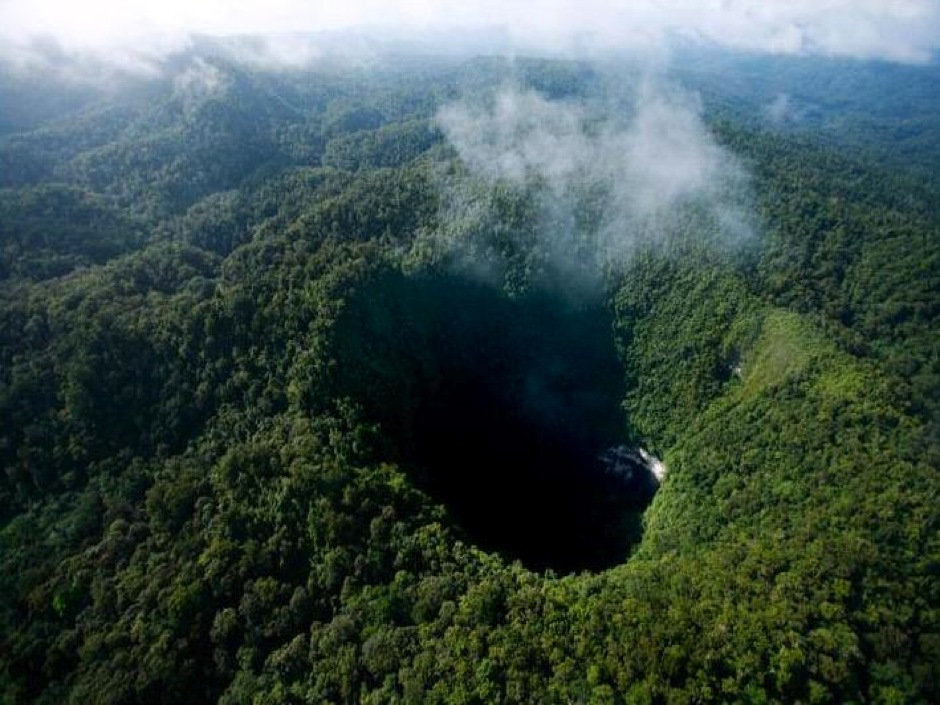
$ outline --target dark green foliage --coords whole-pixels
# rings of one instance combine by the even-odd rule
[[[99,195],[80,188],[56,184],[50,184],[33,188],[0,190],[0,278],[17,277],[44,279],[62,275],[79,266],[104,262],[139,245],[142,239],[139,225],[112,206]]]
[[[355,132],[334,138],[327,143],[323,157],[323,164],[341,169],[352,170],[368,168],[401,166],[425,152],[442,137],[425,121],[411,121],[387,126],[374,130]]]
[[[160,83],[127,98],[74,95],[0,114],[0,129],[37,128],[0,138],[0,613],[0,699],[5,703],[928,703],[940,700],[940,555],[937,320],[938,182],[877,161],[871,121],[845,109],[842,140],[827,139],[836,108],[827,108],[823,140],[757,131],[735,82],[722,93],[700,76],[716,135],[751,168],[763,235],[733,251],[708,244],[692,219],[668,242],[638,249],[622,268],[586,278],[584,259],[565,271],[539,244],[538,198],[525,188],[472,181],[441,142],[429,118],[458,85],[477,93],[508,76],[553,97],[594,96],[599,76],[581,63],[483,60],[433,67],[415,58],[383,71],[255,74],[208,55],[176,59],[210,79],[203,94]],[[669,473],[638,523],[646,498],[590,470],[598,448],[636,442],[664,457]],[[872,99],[883,146],[910,144],[878,92]],[[587,236],[601,219],[586,196],[577,225]],[[918,144],[932,145],[930,121],[916,124]]]
[[[687,48],[673,64],[675,74],[700,89],[707,102],[707,109],[717,117],[725,117],[778,134],[811,138],[815,144],[863,149],[879,159],[895,166],[914,167],[926,175],[936,170],[940,156],[940,132],[935,118],[940,108],[940,66],[935,61],[923,66],[872,60],[821,58],[809,56],[798,58],[760,54],[742,54]]]

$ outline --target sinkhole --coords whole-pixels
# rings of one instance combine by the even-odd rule
[[[602,569],[621,562],[641,537],[641,516],[659,484],[641,456],[630,450],[622,407],[624,373],[614,346],[610,313],[600,298],[540,290],[512,298],[490,285],[449,274],[408,275],[386,270],[351,297],[339,324],[339,379],[343,392],[358,400],[368,417],[378,422],[398,462],[410,472],[415,482],[445,506],[458,532],[468,541],[533,569],[565,572]]]

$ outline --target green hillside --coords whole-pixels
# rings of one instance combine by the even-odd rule
[[[0,142],[0,703],[63,703],[932,703],[940,699],[940,211],[934,95],[918,115],[913,139],[900,113],[827,103],[820,133],[764,127],[739,89],[748,74],[722,88],[705,65],[677,76],[702,95],[708,138],[741,164],[751,232],[727,241],[706,203],[681,203],[651,238],[624,232],[641,222],[609,220],[621,185],[588,181],[556,191],[546,174],[488,178],[475,173],[442,129],[438,110],[456,100],[489,102],[502,85],[533,91],[551,104],[579,105],[589,139],[617,124],[637,78],[634,70],[564,61],[399,59],[388,68],[263,72],[195,51],[175,59],[203,82],[162,79],[117,92],[18,104]],[[666,465],[664,479],[613,472],[599,458],[615,447],[646,449]],[[884,105],[896,76],[875,66],[842,68],[879,89],[870,104]],[[916,164],[882,158],[892,142],[925,150]],[[624,234],[629,252],[608,261],[595,254]],[[798,61],[784,71],[789,82],[809,68]],[[549,206],[573,202],[572,215]]]

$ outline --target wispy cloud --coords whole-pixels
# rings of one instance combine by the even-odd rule
[[[580,103],[548,99],[532,91],[506,86],[488,101],[474,99],[444,106],[437,115],[438,125],[472,174],[494,185],[503,184],[534,195],[539,220],[536,233],[504,233],[501,238],[531,239],[555,270],[596,276],[606,268],[626,262],[639,247],[653,246],[694,229],[695,239],[720,244],[736,244],[753,232],[748,175],[738,161],[712,137],[703,123],[698,98],[655,78],[639,83],[627,115],[611,115],[605,107],[600,113]],[[476,194],[460,182],[451,185],[445,201],[450,211],[444,221],[450,223],[474,222],[486,217]],[[478,249],[478,228],[444,231],[445,244],[458,251]],[[481,237],[488,237],[485,225]]]
[[[457,29],[490,29],[508,38],[513,48],[580,54],[616,49],[651,50],[676,37],[732,48],[779,53],[831,55],[913,62],[927,61],[940,45],[940,0],[631,0],[547,0],[541,3],[518,0],[349,0],[333,3],[292,0],[93,0],[73,4],[58,0],[0,0],[0,36],[8,49],[26,46],[37,37],[51,37],[70,50],[100,51],[117,46],[172,45],[188,34],[280,34],[370,27],[379,35],[396,32],[415,35]],[[293,61],[296,52],[283,50],[280,56]]]

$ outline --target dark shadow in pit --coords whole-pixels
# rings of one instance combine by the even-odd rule
[[[599,299],[573,299],[546,290],[511,299],[487,285],[445,274],[410,276],[389,270],[351,299],[338,328],[341,391],[360,401],[369,417],[380,423],[402,465],[409,469],[418,484],[443,503],[468,541],[534,568],[564,572],[602,569],[621,562],[641,536],[641,515],[658,485],[648,469],[638,464],[634,472],[613,471],[601,458],[606,450],[626,442],[622,407],[622,370],[613,344],[610,314]]]

